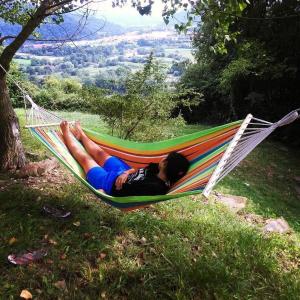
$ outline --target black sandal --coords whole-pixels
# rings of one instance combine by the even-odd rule
[[[44,205],[42,209],[42,212],[53,217],[58,218],[68,218],[71,214],[71,212],[66,210],[62,207],[55,207],[48,205]]]

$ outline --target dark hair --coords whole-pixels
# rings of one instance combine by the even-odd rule
[[[166,158],[167,162],[166,171],[166,175],[171,184],[173,184],[181,178],[186,174],[189,168],[190,164],[187,158],[186,158],[181,154],[177,152],[171,152]]]

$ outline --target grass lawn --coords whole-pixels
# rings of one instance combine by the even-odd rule
[[[21,65],[27,66],[31,65],[31,59],[14,59],[13,61],[18,64]]]
[[[18,299],[22,289],[28,289],[35,299],[212,299],[300,299],[300,198],[296,195],[294,177],[300,175],[299,151],[286,148],[279,144],[267,141],[250,155],[241,165],[216,187],[217,191],[248,197],[246,209],[239,215],[230,212],[226,207],[208,202],[200,197],[179,199],[156,205],[146,209],[129,213],[123,213],[104,204],[77,182],[66,184],[62,182],[55,185],[45,182],[38,189],[16,182],[0,192],[0,299]],[[265,235],[258,226],[251,225],[244,220],[243,215],[251,213],[269,217],[285,217],[292,229],[292,233],[282,236],[277,234]],[[43,261],[24,267],[17,267],[7,263],[7,255],[30,249],[38,249],[45,246],[49,254]],[[64,222],[41,215],[41,207],[45,204],[63,205],[72,212],[72,217]],[[108,131],[98,117],[76,113],[67,113],[69,119],[80,119],[86,127]],[[43,149],[23,130],[22,135],[26,150],[46,155]],[[201,127],[189,126],[178,131],[178,134],[193,132]],[[3,174],[0,180],[7,180],[7,175]],[[22,112],[17,110],[23,123]]]

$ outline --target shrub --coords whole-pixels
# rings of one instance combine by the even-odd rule
[[[82,92],[82,85],[77,81],[73,79],[62,79],[52,76],[48,76],[45,80],[41,88],[37,94],[36,92],[35,98],[36,102],[41,106],[48,109],[53,110],[83,111],[88,109],[89,107],[88,103],[84,101],[81,94]]]
[[[150,141],[157,139],[168,138],[173,135],[174,130],[179,126],[183,126],[185,123],[184,119],[179,114],[176,118],[172,114],[177,105],[179,100],[167,89],[166,82],[166,77],[161,66],[155,62],[151,53],[148,59],[142,70],[130,75],[125,83],[125,94],[114,94],[108,97],[103,91],[100,92],[95,89],[89,89],[85,95],[91,104],[92,112],[99,114],[107,123],[111,129],[111,134],[127,139]]]

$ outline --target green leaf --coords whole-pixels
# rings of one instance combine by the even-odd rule
[[[231,39],[229,35],[225,35],[224,41],[230,41]]]
[[[247,3],[243,1],[244,2],[239,2],[239,7],[240,11],[242,11],[247,7]]]

